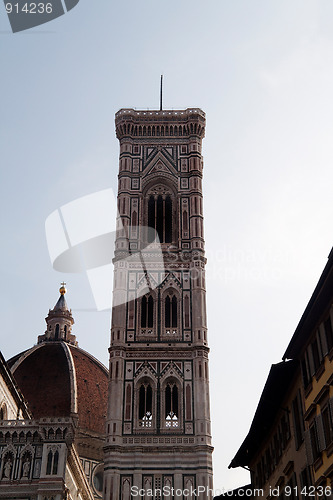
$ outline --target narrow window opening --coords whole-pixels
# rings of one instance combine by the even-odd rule
[[[148,328],[152,328],[153,326],[153,314],[154,304],[153,297],[151,296],[149,296],[148,303]]]
[[[150,428],[152,427],[152,389],[150,384],[146,385],[147,384],[141,384],[139,392],[139,424],[141,427]]]
[[[165,202],[165,242],[167,243],[171,243],[172,241],[172,202],[170,196],[167,196]]]
[[[177,327],[177,300],[176,296],[173,296],[172,301],[172,327]]]
[[[167,384],[165,392],[165,426],[168,428],[179,428],[178,405],[178,387],[174,384]]]
[[[141,327],[143,328],[147,326],[147,300],[146,296],[143,296],[141,302]]]
[[[58,469],[59,453],[57,450],[54,454],[53,464],[52,473],[53,475],[57,475]]]
[[[158,234],[160,242],[164,242],[164,233],[163,228],[164,224],[163,204],[163,200],[161,195],[159,195],[157,199],[156,220],[156,231]]]
[[[47,475],[51,475],[52,466],[52,462],[53,456],[52,451],[49,451],[47,460],[47,464],[46,473]]]
[[[168,328],[172,325],[170,323],[171,309],[171,303],[170,298],[168,295],[165,300],[165,327]]]

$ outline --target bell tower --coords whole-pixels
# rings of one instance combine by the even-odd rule
[[[106,430],[104,495],[107,500],[130,500],[131,496],[148,499],[195,498],[212,498],[212,454],[209,400],[208,342],[207,338],[202,183],[203,160],[201,150],[205,129],[205,113],[199,109],[147,111],[121,109],[116,115],[116,133],[120,143],[117,234],[115,243],[113,304],[111,329],[109,399]]]

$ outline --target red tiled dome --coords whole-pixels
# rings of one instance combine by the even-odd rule
[[[88,430],[101,434],[105,434],[105,417],[107,409],[107,399],[108,371],[101,363],[88,353],[75,346],[63,341],[51,341],[41,343],[9,360],[8,363],[23,394],[28,403],[34,418],[49,417],[63,417],[77,414],[79,420],[78,425],[81,430]]]

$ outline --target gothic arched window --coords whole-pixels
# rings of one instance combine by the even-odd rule
[[[141,384],[139,391],[139,423],[140,427],[144,427],[148,428],[152,427],[152,388],[150,384]]]
[[[153,297],[150,295],[149,297],[143,296],[141,300],[141,328],[147,328],[145,327],[151,328],[153,327],[153,323],[154,305]]]
[[[159,195],[158,196],[150,195],[148,202],[148,226],[156,231],[158,235],[159,239],[161,243],[172,243],[172,201],[170,195],[165,196]],[[148,241],[150,242],[154,241],[155,235],[153,231],[149,231],[148,236]]]
[[[55,340],[58,340],[59,336],[59,331],[60,329],[59,324],[56,324],[55,335]]]
[[[170,428],[179,428],[179,398],[177,385],[174,383],[168,383],[165,390],[165,427]]]
[[[168,294],[165,300],[165,327],[168,328],[173,327],[171,328],[176,328],[177,326],[177,299],[175,295],[171,298]]]

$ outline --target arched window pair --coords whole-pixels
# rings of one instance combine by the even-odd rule
[[[179,428],[179,393],[177,385],[173,382],[168,382],[163,393],[164,409],[164,419],[163,426],[166,428]],[[151,385],[148,383],[144,383],[140,385],[139,394],[139,426],[145,428],[151,428],[153,421],[153,391]]]
[[[164,196],[160,195],[156,196],[150,195],[148,202],[148,226],[156,231],[159,237],[160,243],[172,243],[172,201],[170,195]],[[154,231],[148,231],[148,242],[154,241],[155,237]]]
[[[164,304],[164,327],[167,329],[175,329],[179,326],[178,323],[178,301],[177,296],[173,294],[173,291],[170,291],[163,300]],[[141,328],[154,328],[154,298],[150,295],[148,296],[144,295],[141,300],[141,318],[140,322]]]

